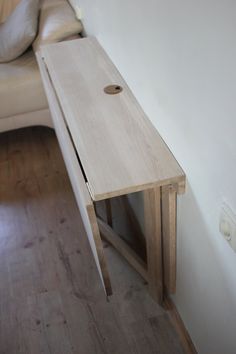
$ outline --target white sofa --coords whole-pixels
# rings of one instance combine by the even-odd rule
[[[25,53],[15,60],[7,63],[0,63],[0,132],[6,131],[19,128],[36,125],[42,125],[52,127],[52,123],[47,101],[40,75],[34,51],[31,46]],[[4,21],[8,14],[20,0],[6,0],[7,8],[0,8],[0,22]],[[45,0],[50,2],[51,0]]]

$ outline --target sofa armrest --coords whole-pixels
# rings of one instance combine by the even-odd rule
[[[80,21],[76,18],[74,11],[70,5],[67,0],[56,0],[52,1],[44,1],[41,7],[39,23],[39,30],[38,35],[35,40],[33,44],[33,48],[35,52],[39,50],[42,45],[59,42],[66,39],[71,38],[71,36],[78,35],[82,30],[82,25]]]

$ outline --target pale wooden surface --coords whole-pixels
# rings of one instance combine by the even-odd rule
[[[163,186],[162,189],[162,230],[163,252],[163,256],[164,278],[164,284],[169,295],[175,293],[176,289],[176,211],[176,190],[171,186]]]
[[[81,170],[78,161],[75,151],[65,124],[63,116],[59,106],[54,92],[44,66],[40,57],[37,54],[37,58],[43,80],[44,87],[46,92],[51,113],[57,137],[70,179],[83,222],[99,273],[107,295],[111,295],[112,291],[106,261],[104,256],[103,247],[99,231],[95,212],[92,200],[89,193]]]
[[[162,230],[161,207],[161,191],[159,186],[155,188],[149,189],[144,191],[144,210],[145,232],[146,239],[147,257],[147,262],[148,280],[149,290],[152,297],[161,305],[163,301],[163,262],[162,239]]]
[[[183,354],[184,352],[179,339],[168,318],[168,313],[158,306],[149,296],[142,279],[115,251],[112,247],[106,247],[105,250],[111,271],[111,277],[114,293],[109,302],[105,299],[103,290],[90,249],[54,133],[48,129],[32,128],[0,135],[0,295],[0,354],[7,354],[127,354]]]
[[[49,72],[79,155],[86,175],[93,200],[99,200],[114,196],[125,194],[157,186],[184,181],[184,173],[154,127],[144,113],[119,73],[95,38],[90,37],[82,39],[45,46],[41,51]],[[104,87],[110,84],[119,84],[124,90],[118,95],[108,95],[104,93]]]

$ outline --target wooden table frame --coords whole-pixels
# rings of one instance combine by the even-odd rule
[[[112,214],[110,201],[106,199],[106,208],[107,218],[106,222],[99,217],[97,217],[98,224],[102,237],[114,247],[148,283],[149,291],[152,297],[160,304],[162,304],[164,294],[164,290],[171,294],[175,293],[176,287],[176,202],[177,194],[184,193],[184,188],[179,185],[169,185],[150,189],[141,192],[144,194],[144,208],[145,230],[147,257],[147,262],[144,262],[142,258],[112,229]]]
[[[150,293],[157,302],[162,304],[164,288],[170,293],[175,292],[176,282],[176,195],[184,192],[185,180],[184,173],[156,130],[142,111],[127,85],[94,37],[81,40],[68,42],[46,46],[37,54],[37,58],[55,129],[70,179],[98,270],[107,295],[112,293],[111,283],[104,253],[101,235],[117,249],[141,275],[148,283]],[[134,192],[143,192],[144,202],[145,236],[146,240],[147,258],[146,263],[116,234],[112,227],[112,212],[109,199],[118,196],[127,195]],[[119,97],[107,97],[103,90],[104,83],[115,80],[123,89]],[[106,222],[97,217],[95,209],[95,202],[105,200],[107,218]],[[68,65],[68,53],[74,58],[80,58],[79,64],[75,59]],[[108,137],[116,148],[106,141]]]

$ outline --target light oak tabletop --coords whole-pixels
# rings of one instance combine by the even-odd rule
[[[96,39],[92,37],[48,45],[41,50],[41,54],[46,64],[49,75],[52,82],[65,119],[85,173],[92,199],[96,201],[120,195],[143,190],[156,186],[166,185],[172,183],[182,183],[185,179],[184,173],[158,132],[147,117],[124,80]],[[105,86],[114,85],[122,87],[122,91],[114,96],[104,92]]]

